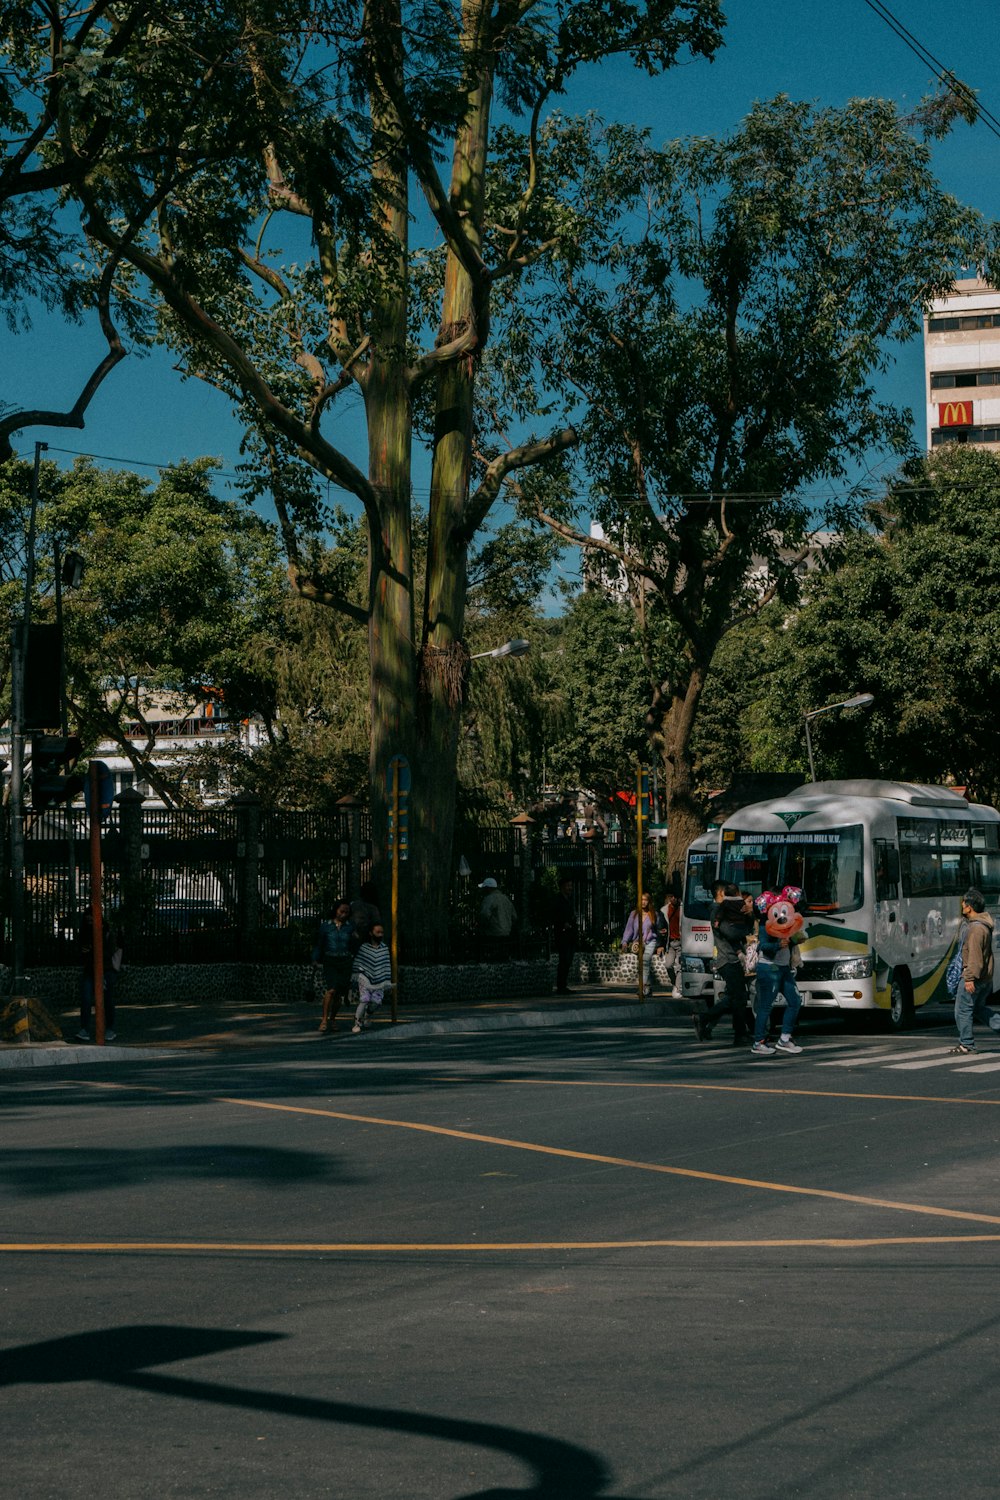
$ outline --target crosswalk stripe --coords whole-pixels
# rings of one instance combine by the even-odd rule
[[[826,1067],[843,1065],[856,1066],[882,1064],[900,1066],[913,1058],[915,1049],[911,1047],[904,1051],[882,1052],[873,1054],[868,1052],[845,1056],[834,1061],[821,1062],[816,1065]],[[950,1053],[950,1047],[927,1049],[921,1052],[921,1057],[929,1057],[938,1054],[945,1055]]]
[[[963,1055],[953,1055],[949,1054],[941,1057],[898,1063],[890,1065],[891,1071],[919,1070],[943,1066],[950,1066],[966,1068],[971,1060],[975,1060],[977,1056],[975,1052]]]
[[[979,1062],[964,1068],[964,1071],[975,1073],[987,1073],[1000,1070],[1000,1057],[994,1060],[987,1062]]]

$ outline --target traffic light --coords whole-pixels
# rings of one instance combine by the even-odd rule
[[[84,787],[84,777],[80,774],[70,774],[81,753],[82,745],[79,736],[62,737],[45,735],[33,735],[31,743],[31,804],[34,811],[42,810],[54,803],[71,801]]]

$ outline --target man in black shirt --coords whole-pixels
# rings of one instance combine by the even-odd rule
[[[701,1014],[696,1012],[693,1017],[694,1028],[699,1040],[709,1041],[715,1021],[727,1014],[731,1014],[733,1029],[733,1046],[747,1042],[750,1034],[747,1022],[748,990],[741,957],[748,937],[756,926],[752,897],[743,897],[737,885],[727,884],[720,890],[711,918],[716,953],[714,966],[724,985],[721,998]]]

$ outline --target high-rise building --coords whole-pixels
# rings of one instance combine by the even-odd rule
[[[925,394],[927,405],[927,445],[929,450],[948,442],[966,443],[995,450],[1000,449],[1000,292],[977,277],[956,282],[950,295],[935,300],[924,318]]]

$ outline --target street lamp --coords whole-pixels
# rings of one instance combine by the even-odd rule
[[[469,659],[474,660],[488,658],[502,658],[512,656],[516,657],[525,655],[530,649],[531,642],[520,637],[507,641],[501,645],[486,651],[474,654]]]
[[[816,782],[813,752],[809,724],[810,720],[822,714],[839,709],[851,710],[869,707],[874,701],[874,696],[869,693],[863,693],[844,700],[804,714],[805,729],[811,781]]]

